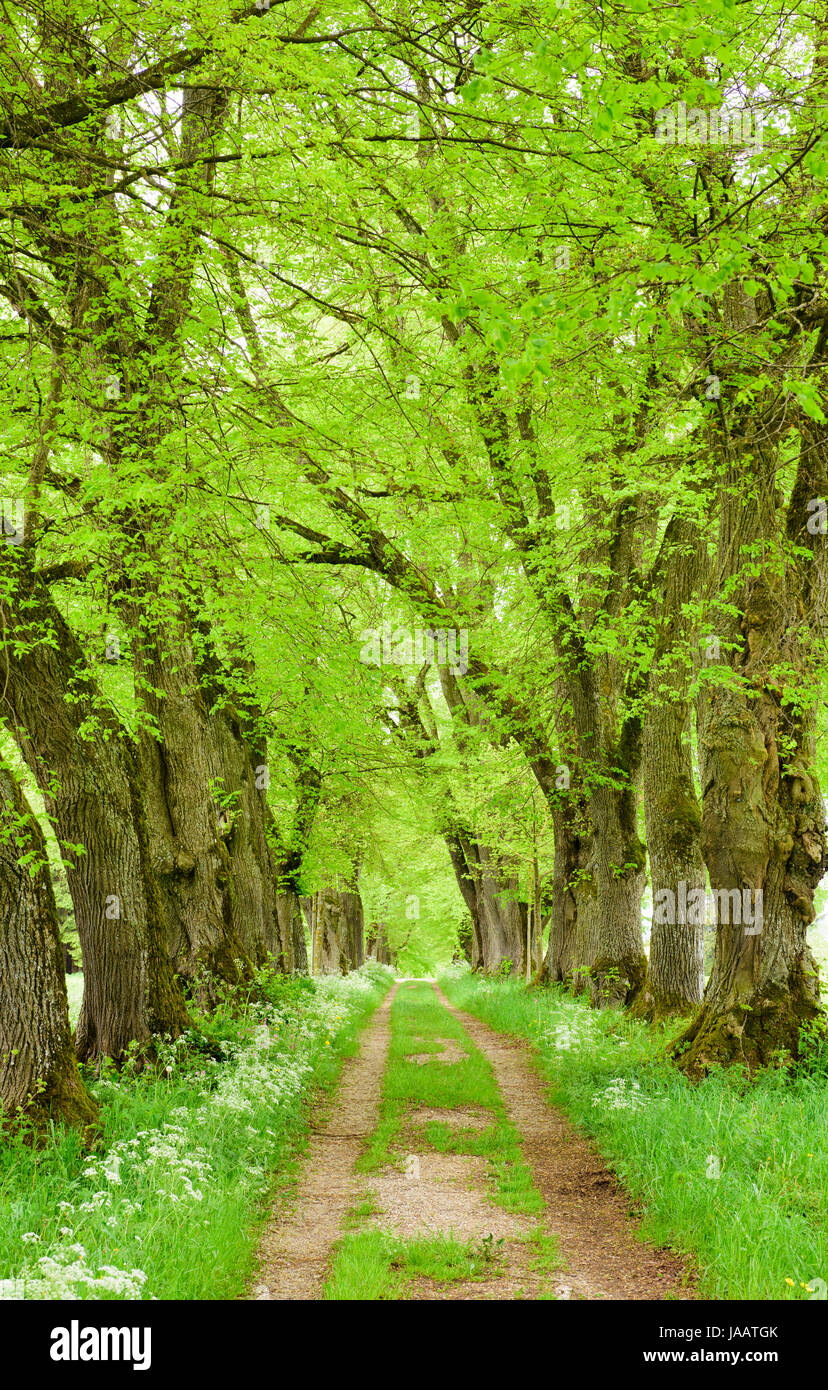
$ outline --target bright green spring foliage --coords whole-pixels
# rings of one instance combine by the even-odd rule
[[[651,592],[664,539],[680,521],[698,527],[711,554],[730,479],[714,440],[775,439],[771,489],[742,474],[745,504],[762,497],[764,532],[741,556],[745,571],[780,568],[803,545],[785,525],[801,445],[825,419],[825,19],[822,5],[705,3],[654,8],[641,0],[617,10],[552,0],[459,7],[329,4],[71,0],[59,8],[29,0],[3,19],[0,83],[0,392],[5,425],[0,480],[5,535],[18,532],[82,643],[85,660],[129,731],[152,723],[136,652],[184,606],[252,692],[268,744],[269,796],[284,840],[298,836],[306,892],[365,866],[379,911],[380,861],[397,838],[404,851],[391,891],[390,924],[413,969],[451,959],[463,910],[442,842],[450,816],[511,854],[525,896],[531,859],[551,874],[551,827],[527,763],[538,729],[557,763],[557,678],[573,656],[610,672],[619,699],[606,705],[618,727],[644,709],[656,618]],[[698,641],[727,613],[731,596],[702,586],[690,601],[687,676],[714,685],[732,680],[726,649],[697,672]],[[463,719],[423,651],[424,631],[452,631],[456,669],[470,697]],[[824,698],[818,657],[806,669],[781,653],[772,675],[792,710]],[[428,757],[400,735],[402,706],[412,697],[435,716]],[[296,826],[297,778],[310,767],[321,783],[313,825]],[[411,894],[426,903],[419,919],[405,914]]]

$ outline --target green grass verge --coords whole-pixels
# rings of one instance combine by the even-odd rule
[[[371,964],[350,976],[318,981],[261,974],[265,994],[254,1003],[232,998],[211,1017],[197,1020],[202,1031],[167,1045],[162,1072],[108,1073],[89,1084],[100,1100],[104,1139],[99,1152],[84,1153],[75,1134],[58,1127],[46,1147],[35,1151],[18,1137],[0,1141],[0,1298],[86,1298],[228,1299],[244,1295],[259,1234],[273,1191],[292,1186],[306,1141],[311,1098],[335,1085],[343,1058],[356,1050],[359,1031],[391,984],[391,972]]]
[[[794,1074],[772,1070],[751,1081],[735,1069],[717,1071],[700,1084],[690,1084],[662,1054],[671,1031],[636,1023],[615,1013],[597,1013],[559,987],[528,989],[518,981],[492,981],[478,976],[449,974],[440,983],[452,1002],[502,1031],[528,1040],[536,1047],[541,1072],[552,1084],[551,1098],[589,1135],[645,1211],[644,1236],[697,1259],[703,1296],[718,1299],[807,1299],[824,1296],[828,1272],[828,1059],[823,1051]]]

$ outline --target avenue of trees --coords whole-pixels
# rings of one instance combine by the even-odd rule
[[[828,411],[828,5],[822,0],[668,5],[557,0],[398,4],[133,0],[25,0],[0,10],[0,530],[0,1102],[86,1125],[95,1115],[77,1067],[188,1028],[191,1011],[271,962],[278,971],[354,969],[369,952],[384,961],[419,929],[414,863],[395,935],[365,914],[360,885],[416,843],[400,824],[425,826],[466,911],[457,946],[477,969],[572,984],[598,1006],[676,1020],[675,1059],[693,1076],[715,1062],[767,1065],[823,1024],[816,965],[805,938],[828,859],[823,799]],[[69,902],[85,975],[80,1021],[70,1032],[56,891]],[[716,953],[704,987],[704,895],[716,903]],[[655,907],[648,958],[640,913],[648,881]]]

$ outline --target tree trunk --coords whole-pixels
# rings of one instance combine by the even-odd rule
[[[201,749],[200,769],[190,768],[195,781],[190,803],[200,808],[201,841],[209,857],[205,862],[222,905],[222,927],[213,926],[218,975],[249,974],[251,966],[269,964],[288,972],[295,968],[292,895],[296,890],[293,874],[283,875],[278,862],[286,856],[267,796],[270,783],[266,730],[252,690],[254,670],[248,654],[235,655],[228,665],[217,655],[211,631],[202,617],[192,613],[193,644],[187,638],[185,658],[177,661],[176,681],[180,684],[183,672],[188,671],[188,715],[194,745]],[[214,825],[219,859],[208,835]]]
[[[637,833],[635,790],[629,787],[622,790],[601,783],[589,796],[590,817],[594,827],[595,880],[597,891],[597,924],[598,948],[590,971],[590,992],[592,1003],[599,1007],[624,1007],[634,1003],[645,983],[647,963],[641,936],[641,902],[646,881],[645,867],[646,853]]]
[[[692,1014],[701,1002],[704,980],[704,901],[706,874],[700,847],[701,812],[693,776],[690,710],[688,698],[688,648],[694,633],[691,606],[708,567],[706,545],[695,516],[673,515],[665,537],[661,592],[662,606],[649,681],[649,702],[642,737],[642,785],[653,898],[653,917],[647,985],[635,1006],[636,1016],[654,1019]],[[709,479],[701,477],[698,488],[708,490]]]
[[[144,808],[140,797],[134,748],[86,670],[81,648],[46,591],[11,547],[0,545],[0,564],[8,575],[14,566],[15,591],[0,604],[4,630],[19,643],[6,668],[2,710],[43,794],[64,855],[84,967],[84,997],[77,1033],[77,1049],[82,1061],[104,1055],[119,1058],[132,1040],[148,1042],[154,1033],[175,1036],[187,1025],[186,1008],[166,950],[166,926],[151,864]]]
[[[507,967],[511,974],[520,974],[524,967],[525,930],[517,897],[518,880],[516,874],[509,874],[489,850],[478,842],[475,846],[480,867],[479,883],[481,928],[485,954],[484,967],[487,973],[496,973]]]
[[[621,1008],[633,1005],[645,984],[647,964],[641,934],[641,902],[646,881],[646,851],[638,835],[637,780],[641,754],[641,723],[638,715],[629,711],[622,721],[619,715],[619,674],[614,659],[608,656],[590,666],[584,653],[580,664],[568,672],[566,685],[572,711],[571,722],[577,745],[579,782],[583,785],[585,818],[592,831],[589,867],[595,894],[594,918],[590,912],[577,933],[580,948],[594,932],[598,940],[589,973],[590,1000],[595,1007]],[[579,637],[575,649],[583,651]]]
[[[294,894],[293,918],[292,916],[294,970],[306,974],[308,973],[309,965],[304,919],[300,899]]]
[[[695,790],[689,742],[689,712],[685,700],[664,698],[648,714],[644,734],[643,783],[646,830],[654,908],[647,987],[634,1009],[638,1015],[656,1019],[693,1013],[701,1002],[703,986],[704,911],[686,910],[686,903],[704,903],[707,876],[699,844],[701,813]]]
[[[464,848],[465,840],[456,827],[444,831],[444,836],[449,852],[457,883],[471,918],[471,936],[469,959],[473,970],[485,968],[477,884],[473,869],[470,865]]]
[[[544,968],[545,979],[567,983],[575,993],[590,991],[592,1003],[600,1006],[629,1004],[637,997],[647,968],[641,940],[640,907],[644,886],[644,850],[637,836],[636,796],[632,773],[636,766],[638,742],[637,725],[623,750],[610,746],[615,713],[617,674],[606,661],[601,679],[610,699],[598,701],[592,676],[584,672],[581,679],[569,683],[560,675],[555,682],[557,739],[564,761],[551,777],[549,768],[535,769],[552,811],[555,852],[549,946]]]
[[[295,926],[297,907],[296,895],[292,892],[278,893],[275,899],[275,911],[278,931],[279,949],[278,965],[281,972],[289,974],[300,968],[297,964]]]
[[[806,941],[807,926],[814,918],[814,892],[828,864],[824,805],[815,772],[814,695],[807,692],[816,661],[811,646],[825,619],[813,599],[825,595],[826,539],[808,532],[808,499],[827,495],[828,479],[824,449],[803,432],[798,473],[787,515],[788,536],[800,549],[792,556],[778,535],[777,455],[760,420],[753,433],[731,434],[724,473],[716,588],[728,594],[729,606],[720,619],[721,663],[730,667],[728,682],[712,685],[703,729],[705,780],[702,821],[702,849],[717,902],[718,926],[714,964],[700,1011],[674,1045],[681,1066],[695,1075],[715,1063],[738,1061],[752,1069],[799,1053],[802,1026],[823,1026],[817,968]]]
[[[131,631],[137,694],[150,720],[140,739],[140,767],[149,853],[166,922],[169,949],[176,969],[186,981],[202,980],[202,993],[212,994],[208,981],[217,978],[233,983],[251,971],[238,923],[255,924],[256,893],[246,894],[241,873],[235,882],[225,839],[239,792],[234,782],[224,780],[199,677],[191,614],[199,598],[182,572],[170,521],[185,499],[168,434],[179,425],[180,373],[184,363],[185,322],[190,311],[202,234],[213,215],[209,195],[215,179],[215,162],[205,157],[216,150],[227,108],[227,95],[219,88],[190,85],[183,88],[180,135],[182,164],[153,248],[154,276],[146,311],[133,315],[123,295],[115,294],[107,269],[123,263],[117,215],[96,199],[86,200],[81,214],[55,264],[75,328],[84,338],[89,370],[116,380],[122,407],[111,413],[97,443],[115,484],[129,479],[118,516],[119,541],[110,550],[111,561],[121,557],[113,591]],[[79,150],[73,173],[84,190],[100,180]],[[134,478],[151,479],[153,502],[130,502]]]
[[[215,651],[211,634],[203,622],[197,625],[202,651],[200,670],[211,711],[211,731],[218,751],[221,785],[233,789],[234,805],[228,818],[224,844],[229,855],[231,904],[235,929],[253,963],[270,964],[281,971],[308,970],[307,950],[296,903],[300,895],[303,860],[321,794],[322,779],[307,749],[288,750],[296,768],[297,805],[287,838],[281,835],[266,795],[271,781],[267,747],[267,729],[254,689],[254,666],[248,652],[236,653],[228,663],[220,660]]]
[[[220,784],[232,794],[233,803],[226,821],[223,842],[228,859],[228,892],[233,935],[239,939],[249,959],[256,965],[269,964],[289,972],[294,966],[292,919],[293,908],[280,897],[293,895],[297,889],[292,881],[282,881],[279,870],[280,836],[266,795],[270,782],[266,735],[262,726],[261,713],[243,691],[244,672],[225,671],[210,647],[204,662],[203,675],[211,708],[210,730],[216,751]]]
[[[473,959],[473,968],[480,968],[487,973],[499,973],[508,961],[511,973],[520,973],[524,964],[525,928],[521,920],[520,906],[516,898],[517,878],[481,843],[466,833],[457,831],[455,844],[462,853],[462,863],[459,874],[455,866],[455,873],[471,914],[479,961]],[[450,847],[454,864],[457,852]]]
[[[389,945],[386,924],[381,922],[369,924],[369,932],[373,927],[373,933],[368,954],[370,958],[375,960],[380,964],[394,966],[394,953]]]
[[[783,1054],[798,1055],[801,1027],[820,1017],[818,969],[805,939],[807,927],[814,917],[813,895],[827,864],[824,804],[803,744],[788,766],[781,765],[777,736],[781,710],[772,695],[749,701],[744,692],[715,691],[706,734],[712,777],[704,798],[702,845],[716,902],[718,923],[714,964],[701,1009],[674,1047],[682,1067],[697,1074],[713,1064],[738,1060],[752,1068],[769,1064]]]
[[[621,1007],[633,1004],[645,983],[647,963],[642,944],[640,908],[645,882],[646,853],[637,833],[637,782],[641,750],[641,726],[633,695],[637,677],[625,692],[626,712],[620,710],[622,671],[611,651],[596,656],[587,639],[590,625],[599,619],[619,620],[626,596],[637,592],[636,568],[637,499],[628,493],[615,499],[611,530],[599,546],[599,562],[612,574],[612,583],[597,603],[597,589],[577,608],[554,559],[554,548],[541,543],[543,527],[529,523],[523,498],[513,475],[512,430],[493,357],[467,369],[466,380],[502,503],[508,516],[507,531],[521,560],[523,572],[549,622],[560,674],[554,682],[556,696],[562,691],[568,704],[565,717],[577,755],[593,834],[594,872],[598,909],[598,949],[590,968],[590,1000],[597,1007]],[[543,737],[528,728],[522,742],[553,814],[558,797]],[[520,437],[537,465],[536,438],[530,411],[517,423]],[[538,499],[546,524],[551,522],[554,511],[547,483]],[[473,679],[476,673],[474,660],[468,667]]]
[[[316,930],[319,943],[319,971],[324,974],[346,974],[364,964],[364,920],[362,903],[359,893],[351,891],[341,892],[328,888],[317,894],[317,913]]]
[[[538,857],[536,852],[533,857],[532,872],[532,891],[530,908],[533,918],[533,926],[532,949],[530,953],[531,969],[540,976],[543,970],[544,953],[543,944],[543,936],[544,928],[541,884]]]
[[[0,1107],[9,1123],[22,1116],[42,1130],[52,1118],[84,1130],[96,1122],[98,1107],[83,1087],[72,1042],[61,944],[44,838],[38,823],[10,771],[0,764],[0,1029]]]
[[[577,994],[587,989],[590,970],[598,951],[598,922],[592,839],[584,798],[573,791],[555,800],[552,808],[554,843],[554,864],[549,943],[544,964],[544,979],[567,984]]]
[[[153,630],[136,643],[136,682],[157,737],[144,733],[141,746],[154,866],[162,888],[168,926],[170,954],[177,972],[187,981],[199,980],[202,992],[212,996],[212,979],[233,983],[250,976],[253,964],[262,964],[269,954],[283,954],[277,924],[275,871],[265,838],[261,789],[238,721],[218,682],[216,671],[195,658],[191,634],[182,615],[174,625],[168,617],[162,634]],[[258,780],[266,782],[264,761]]]
[[[316,892],[311,897],[302,899],[302,906],[309,924],[311,944],[311,974],[315,976],[320,974],[322,970],[322,959],[323,937],[320,927],[322,893]]]

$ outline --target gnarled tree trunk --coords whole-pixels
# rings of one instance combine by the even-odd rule
[[[313,909],[315,913],[316,955],[319,974],[346,974],[362,965],[365,959],[363,906],[359,893],[354,891],[341,892],[332,888],[327,888],[314,895]]]
[[[169,955],[178,974],[189,983],[199,981],[199,989],[210,997],[212,979],[235,983],[250,973],[250,961],[235,926],[230,879],[231,867],[226,841],[238,817],[239,788],[226,778],[218,757],[196,671],[189,635],[179,629],[175,642],[168,623],[164,640],[136,644],[136,681],[156,734],[147,732],[140,737],[140,763],[153,868],[159,883],[167,926]]]
[[[19,1115],[40,1128],[52,1118],[85,1129],[96,1121],[98,1108],[83,1086],[72,1041],[61,943],[43,833],[11,772],[0,763],[0,1007],[0,1106],[2,1123],[13,1123]]]
[[[694,786],[689,739],[689,713],[687,703],[679,698],[671,702],[666,696],[648,713],[644,738],[643,785],[646,829],[654,907],[647,986],[635,1009],[638,1014],[656,1019],[692,1013],[701,1002],[703,986],[704,910],[693,906],[705,902],[706,874],[700,847],[701,813]]]
[[[815,773],[814,708],[800,699],[801,684],[814,669],[813,643],[825,620],[826,538],[808,531],[808,500],[828,495],[825,451],[804,426],[798,474],[787,516],[788,536],[801,550],[791,555],[778,531],[777,456],[760,421],[752,433],[750,418],[739,437],[731,431],[724,474],[717,580],[719,589],[728,593],[729,607],[720,619],[721,663],[730,667],[730,679],[711,688],[703,729],[705,778],[701,843],[719,913],[714,965],[700,1011],[674,1046],[681,1065],[694,1074],[714,1063],[737,1061],[753,1068],[799,1052],[802,1026],[824,1026],[816,965],[806,941],[806,930],[814,915],[814,892],[828,864],[824,805]]]
[[[270,778],[265,741],[254,709],[245,710],[240,692],[246,673],[225,671],[201,622],[194,618],[197,655],[190,632],[180,628],[178,644],[161,659],[157,652],[171,644],[168,619],[165,641],[147,642],[144,699],[160,738],[144,737],[156,865],[169,902],[172,959],[179,973],[189,980],[199,973],[233,982],[250,974],[252,967],[270,962],[287,972],[293,968],[292,903],[280,900],[277,864],[270,840],[279,840],[266,796]]]
[[[152,867],[134,748],[86,670],[82,650],[43,585],[33,577],[25,558],[9,546],[0,546],[0,567],[15,583],[0,605],[4,631],[19,644],[6,669],[2,711],[40,787],[64,855],[84,965],[84,997],[77,1033],[77,1051],[83,1061],[103,1055],[119,1058],[133,1039],[147,1043],[154,1033],[176,1036],[187,1024],[186,1008],[166,950],[166,925]]]
[[[702,844],[719,913],[714,964],[701,1009],[674,1047],[682,1067],[697,1073],[712,1064],[739,1060],[751,1067],[769,1064],[784,1053],[798,1054],[801,1028],[820,1017],[817,967],[806,941],[806,928],[814,916],[813,893],[828,863],[824,807],[807,748],[801,741],[799,755],[787,766],[781,763],[777,738],[782,710],[772,694],[749,700],[746,692],[717,690],[712,696],[706,735],[712,777],[704,796]]]
[[[472,968],[495,974],[509,961],[512,972],[519,972],[524,966],[525,929],[516,895],[517,880],[489,849],[469,833],[455,826],[452,830],[444,832],[457,882],[472,918]]]
[[[550,982],[566,983],[577,994],[587,989],[589,972],[598,952],[598,921],[592,837],[584,798],[573,789],[554,801],[552,808],[554,843],[554,859],[550,934],[544,966],[544,978]]]

